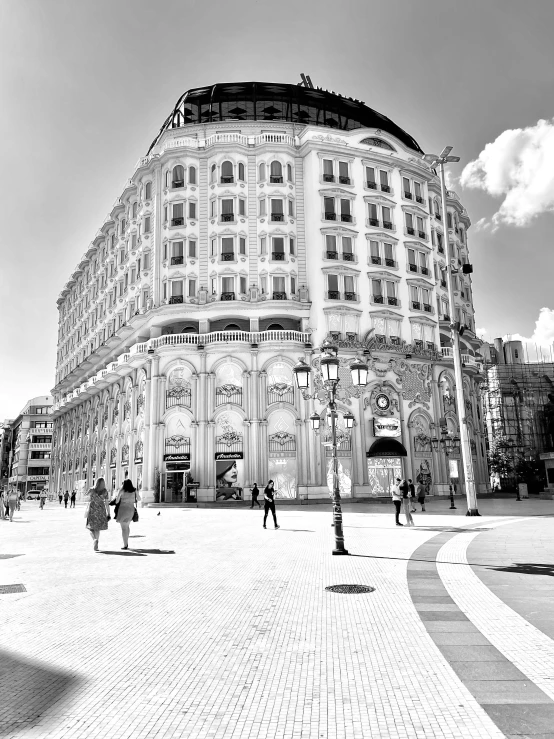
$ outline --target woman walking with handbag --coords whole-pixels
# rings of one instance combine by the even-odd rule
[[[138,512],[136,508],[136,503],[140,498],[130,479],[125,479],[116,499],[115,512],[114,511],[115,519],[121,526],[123,541],[123,550],[127,550],[131,522],[138,522]]]
[[[8,493],[7,500],[8,498],[9,514],[9,519],[11,523],[13,520],[13,515],[17,507],[19,497],[17,489],[11,488]]]
[[[100,530],[107,530],[110,517],[107,499],[108,499],[108,493],[105,483],[104,478],[99,478],[94,488],[89,489],[90,501],[85,511],[86,526],[90,531],[94,543],[93,546],[94,550],[98,551]]]

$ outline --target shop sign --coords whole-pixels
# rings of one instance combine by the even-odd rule
[[[385,417],[381,418],[373,418],[374,436],[377,437],[400,437],[401,435],[400,419],[393,417]]]
[[[141,464],[143,462],[143,458],[141,457],[139,458],[135,458],[134,461],[135,464]]]
[[[110,468],[112,469],[116,468],[117,464],[118,463],[110,463]]]
[[[172,454],[164,454],[164,461],[190,461],[190,453],[176,453]]]
[[[222,452],[215,454],[215,460],[220,461],[238,459],[243,459],[243,452]]]
[[[27,477],[27,481],[43,481],[48,480],[48,475],[28,475]],[[20,476],[20,480],[22,479]]]

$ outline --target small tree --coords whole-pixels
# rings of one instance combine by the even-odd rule
[[[154,496],[154,502],[159,504],[160,500],[160,473],[158,468],[156,466],[155,471]]]
[[[511,451],[511,442],[508,437],[503,435],[496,437],[491,441],[488,456],[488,461],[490,472],[496,475],[500,478],[509,478],[514,470],[514,460]]]

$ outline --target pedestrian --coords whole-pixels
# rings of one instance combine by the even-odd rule
[[[69,499],[69,492],[66,490],[63,497],[64,499],[65,507],[67,510],[67,506]]]
[[[85,510],[86,528],[90,531],[93,542],[94,551],[98,551],[100,531],[107,530],[110,517],[108,502],[108,494],[105,483],[104,478],[100,477],[97,481],[94,487],[89,490],[90,501]]]
[[[60,490],[59,495],[59,502],[60,506],[62,504],[63,496],[62,492]]]
[[[410,494],[409,485],[407,481],[403,479],[399,487],[400,491],[402,495],[402,501],[403,511],[406,517],[406,526],[414,526],[414,522],[410,510]]]
[[[257,504],[258,508],[262,508],[258,500],[259,492],[259,490],[256,483],[255,482],[251,492],[252,499],[252,503],[250,507],[252,509],[254,508],[254,504]]]
[[[13,520],[13,515],[17,506],[19,497],[16,489],[12,488],[8,491],[8,495],[9,517],[10,522],[14,521]]]
[[[420,483],[417,488],[417,499],[421,506],[421,509],[424,513],[425,509],[425,501],[426,489],[424,485]]]
[[[76,498],[76,491],[74,490],[73,489],[70,498],[70,508],[75,508]]]
[[[274,484],[273,480],[270,480],[264,490],[264,513],[263,528],[266,529],[266,522],[269,510],[271,511],[273,517],[275,530],[281,527],[277,523],[275,507],[274,494]]]
[[[401,509],[402,501],[402,494],[400,491],[401,478],[396,478],[396,483],[392,489],[392,497],[393,503],[395,507],[395,521],[397,526],[404,526],[400,522],[399,517]]]
[[[415,486],[413,483],[412,478],[408,479],[409,495],[411,508],[411,512],[416,512],[415,503],[416,491]]]
[[[40,493],[40,509],[43,509],[47,498],[47,494],[46,490],[42,489]]]
[[[130,522],[138,522],[138,512],[136,508],[136,503],[140,498],[137,493],[136,489],[129,478],[126,477],[116,499],[114,513],[115,519],[121,526],[123,542],[122,550],[127,550],[130,530]]]

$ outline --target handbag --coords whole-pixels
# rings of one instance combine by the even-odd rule
[[[132,518],[132,522],[136,522],[135,523],[139,521],[139,516],[138,511],[136,505],[137,499],[135,493],[135,504],[133,516]]]

